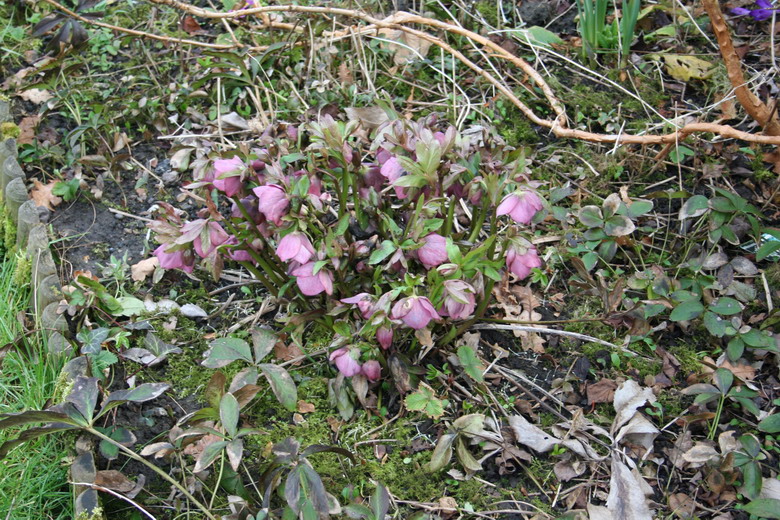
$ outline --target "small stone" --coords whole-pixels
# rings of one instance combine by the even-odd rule
[[[124,215],[117,213],[114,214],[114,215],[117,220],[120,220],[124,218]]]
[[[45,307],[40,317],[40,327],[44,329],[52,331],[65,332],[68,328],[67,320],[63,315],[58,313],[59,304],[55,302],[50,304]]]

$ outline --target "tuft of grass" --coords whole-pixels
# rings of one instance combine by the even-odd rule
[[[18,283],[14,278],[17,271],[17,259],[9,258],[0,264],[0,346],[13,342],[21,347],[18,351],[12,350],[3,360],[0,372],[0,413],[12,413],[30,409],[41,409],[53,392],[62,362],[46,356],[46,347],[39,336],[33,336],[28,339],[20,339],[21,327],[17,316],[24,311],[29,301],[29,287]],[[68,471],[65,462],[68,454],[63,440],[56,436],[46,436],[30,442],[14,449],[0,463],[0,510],[15,520],[49,519],[54,520],[73,518],[72,499],[68,483]],[[17,431],[0,431],[0,444],[15,436]]]

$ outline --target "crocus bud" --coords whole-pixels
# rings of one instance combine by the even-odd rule
[[[351,377],[360,373],[361,373],[361,365],[357,360],[355,356],[359,356],[359,351],[349,348],[343,347],[331,353],[329,358],[331,362],[335,364],[339,371],[346,377]]]
[[[416,296],[410,296],[399,301],[392,307],[391,319],[400,319],[405,325],[416,330],[423,329],[428,325],[430,321],[441,319],[428,298]]]
[[[427,269],[437,266],[447,261],[448,257],[446,246],[446,239],[442,236],[436,233],[432,233],[423,238],[423,246],[417,250],[417,254],[420,261]]]
[[[521,280],[527,277],[530,273],[531,269],[541,267],[542,264],[535,247],[531,246],[525,249],[510,246],[507,252],[506,259],[507,268]]]
[[[393,337],[393,332],[392,328],[386,327],[381,327],[377,330],[376,335],[377,339],[381,347],[386,350],[392,345]]]
[[[302,264],[307,263],[314,253],[314,248],[306,235],[300,232],[293,232],[283,237],[280,241],[276,250],[276,254],[281,260],[286,262],[292,260]]]
[[[512,219],[521,224],[529,224],[537,212],[544,208],[542,200],[535,192],[528,190],[519,190],[505,197],[499,205],[497,209],[497,215],[499,216],[508,214]]]
[[[362,369],[362,373],[369,381],[373,382],[378,380],[381,376],[381,366],[379,362],[375,360],[369,360],[363,364]]]

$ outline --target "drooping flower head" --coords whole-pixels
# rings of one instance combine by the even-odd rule
[[[296,284],[303,294],[307,296],[314,296],[324,292],[330,296],[333,292],[333,278],[331,273],[325,269],[321,269],[314,275],[314,266],[315,262],[311,261],[294,269],[291,274],[296,277]]]
[[[304,234],[296,231],[287,235],[280,240],[276,250],[276,254],[281,260],[286,262],[292,260],[302,264],[308,263],[314,253],[314,249],[308,237]]]
[[[195,252],[202,258],[206,258],[219,246],[227,242],[229,238],[229,236],[221,226],[217,222],[209,221],[206,225],[208,229],[208,236],[209,242],[208,247],[204,250],[203,241],[204,234],[202,232],[192,241]]]
[[[453,319],[465,319],[469,317],[473,314],[476,305],[475,298],[475,290],[473,286],[467,282],[460,280],[448,280],[443,283],[444,287],[444,308],[439,312],[443,315],[447,315]]]
[[[393,306],[391,314],[392,319],[400,320],[407,326],[416,330],[425,328],[431,321],[440,319],[440,317],[428,298],[417,296],[410,296],[399,301]]]
[[[749,15],[756,21],[762,21],[771,18],[773,13],[779,9],[773,7],[773,0],[756,0],[757,9],[752,9],[741,7],[733,8],[730,13],[736,16],[742,16]]]
[[[346,377],[351,377],[360,373],[362,367],[358,360],[360,354],[358,350],[345,347],[343,347],[332,352],[329,357],[330,361],[335,364],[339,371]]]
[[[340,300],[343,303],[357,305],[363,318],[366,319],[370,318],[374,310],[374,306],[373,297],[368,293],[362,292],[364,293],[359,293],[351,297]]]
[[[281,219],[286,213],[289,207],[289,202],[287,195],[282,187],[274,184],[260,186],[252,189],[258,199],[258,207],[260,212],[270,221],[277,225],[281,225]]]
[[[162,244],[154,250],[153,254],[158,258],[160,267],[167,269],[179,269],[189,273],[193,272],[194,262],[194,258],[189,250],[180,250],[171,252],[167,252],[167,249],[171,246],[168,244]]]
[[[529,224],[537,212],[544,208],[543,200],[533,191],[527,190],[520,190],[506,196],[499,205],[497,209],[497,215],[499,216],[508,214],[513,220],[521,224]]]
[[[536,248],[531,245],[524,248],[513,243],[507,250],[506,259],[506,264],[509,271],[522,280],[528,276],[533,268],[539,268],[542,264],[541,260],[538,256]]]
[[[361,373],[370,381],[373,382],[378,380],[381,376],[381,366],[379,362],[375,360],[369,360],[362,365]]]
[[[417,254],[420,261],[428,270],[447,261],[448,257],[446,246],[446,238],[436,233],[432,233],[423,238],[423,246],[417,250]]]
[[[393,332],[392,328],[388,327],[379,327],[376,332],[376,337],[381,347],[386,350],[392,345],[393,337]]]
[[[228,197],[232,197],[240,191],[241,187],[241,172],[247,167],[239,157],[234,157],[230,159],[219,159],[214,162],[214,175],[213,186],[217,189],[225,193]]]

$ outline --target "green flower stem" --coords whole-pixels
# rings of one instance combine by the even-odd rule
[[[186,488],[164,471],[155,465],[151,463],[128,448],[119,443],[113,439],[90,426],[84,429],[89,433],[115,446],[120,450],[124,452],[126,456],[146,466],[172,485],[190,501],[210,520],[219,520],[210,512],[209,508],[196,499]]]
[[[263,249],[260,253],[263,257],[266,265],[261,264],[263,268],[270,271],[269,274],[276,280],[274,281],[280,285],[285,284],[286,274],[282,268],[274,261],[266,255]],[[253,232],[262,243],[267,246],[268,244],[266,239],[253,223],[252,219],[247,209],[238,197],[233,197],[232,199],[239,209],[247,222],[250,223],[250,227]]]
[[[444,227],[444,237],[446,238],[450,236],[453,224],[454,216],[454,210],[457,203],[455,197],[451,197],[447,200],[449,201]]]
[[[480,208],[478,213],[475,218],[472,219],[472,225],[468,239],[469,242],[473,243],[477,238],[484,222],[487,212],[487,202],[485,202]]]
[[[271,280],[260,272],[255,266],[248,262],[238,262],[258,278],[275,297],[278,293],[276,287],[284,284],[284,282],[271,267],[263,256],[252,248],[249,247],[245,249],[249,254],[266,272],[270,276]],[[224,221],[233,235],[237,237],[238,230],[228,218]]]

